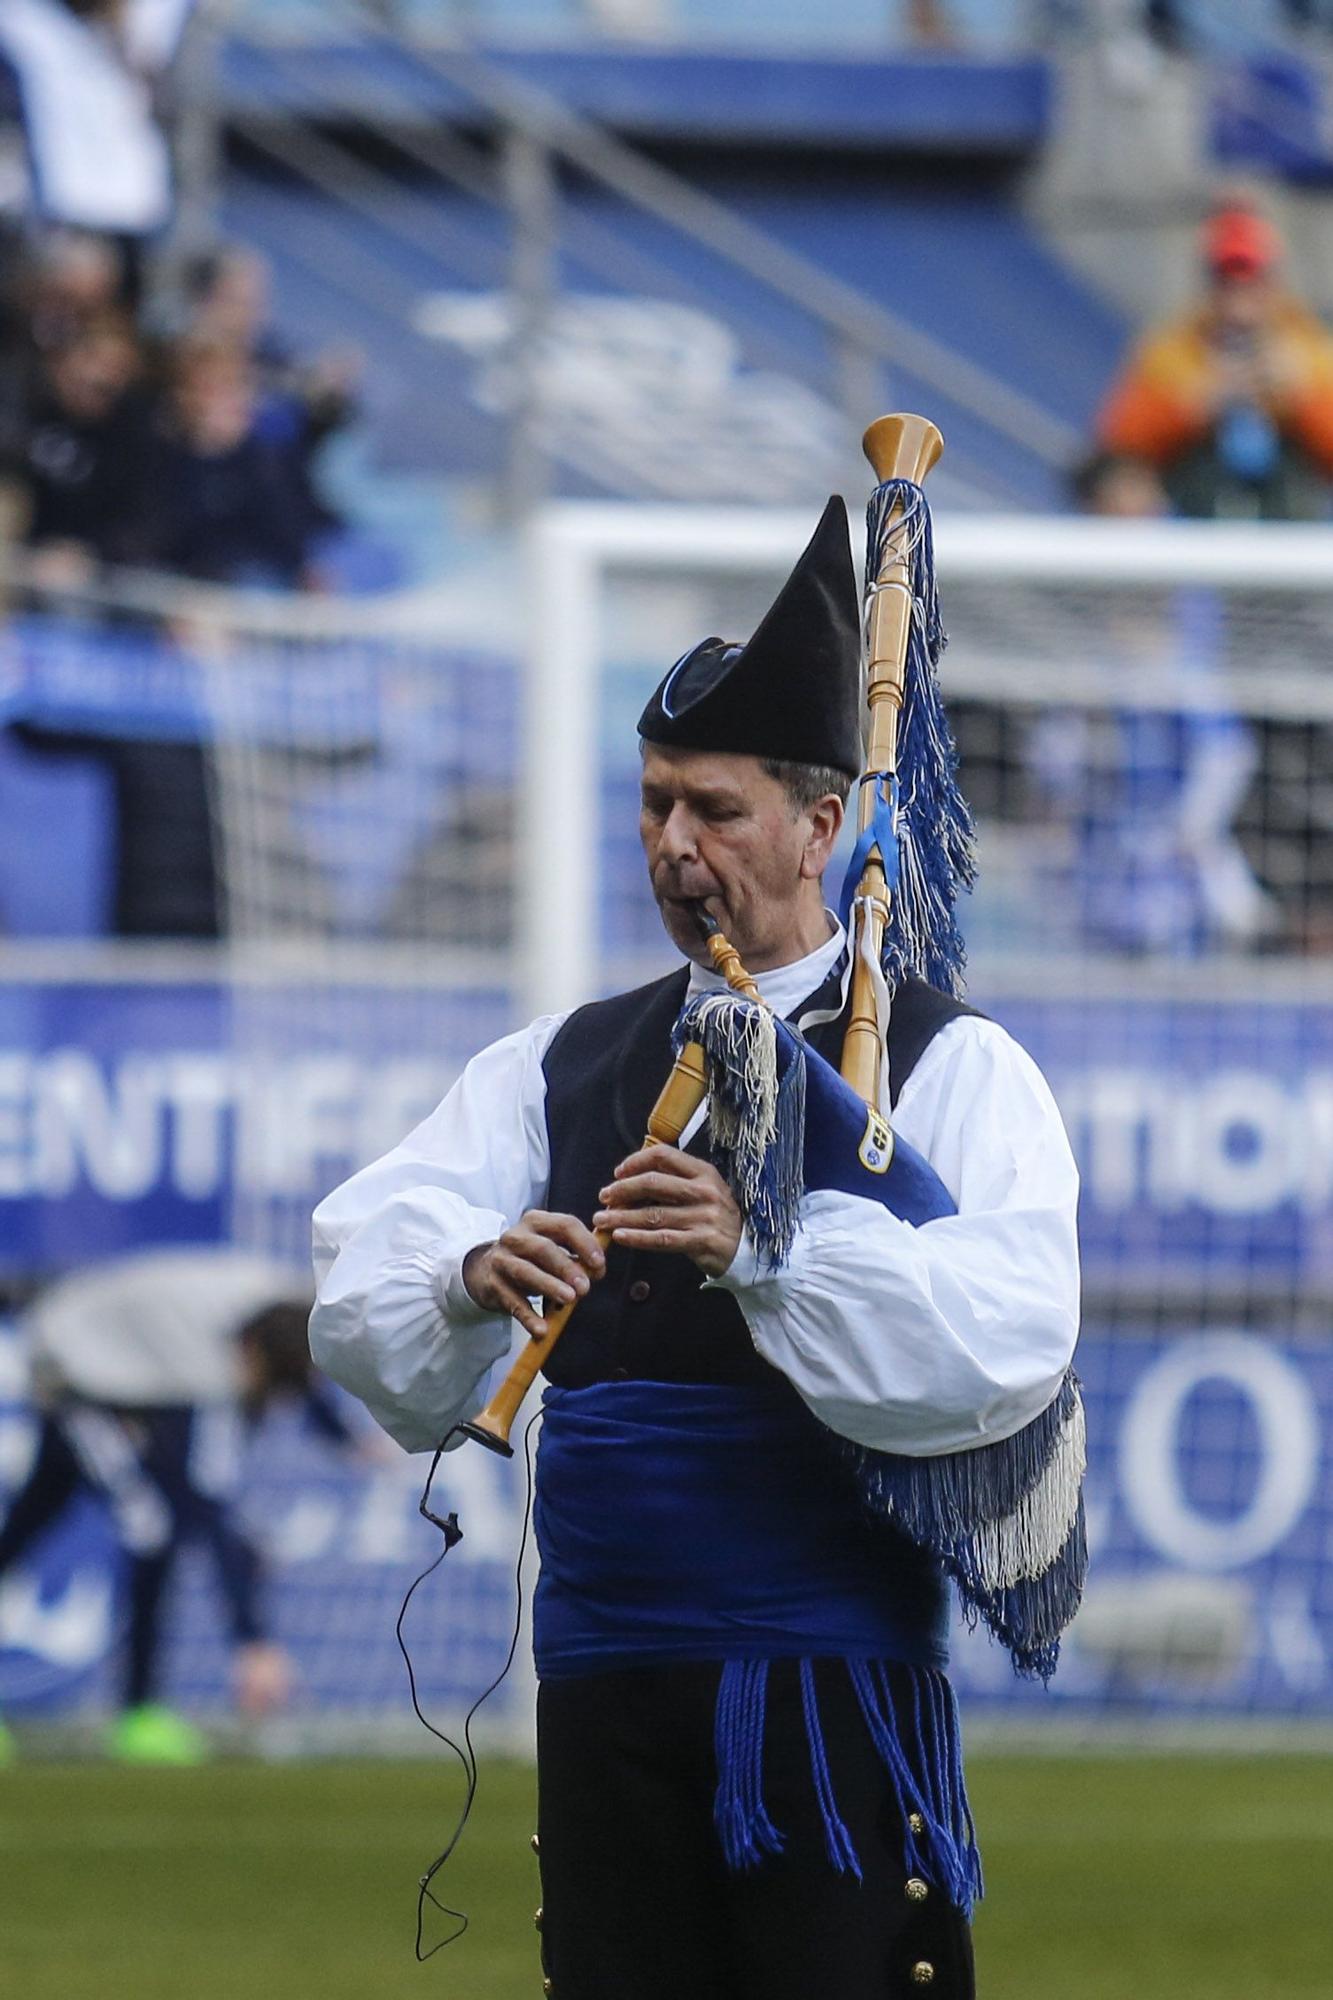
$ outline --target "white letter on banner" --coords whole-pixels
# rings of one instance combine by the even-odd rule
[[[1306,1212],[1318,1213],[1327,1207],[1333,1192],[1333,1071],[1313,1070],[1305,1076],[1301,1089],[1303,1124],[1300,1152],[1301,1162],[1301,1203]]]
[[[1197,1198],[1204,1207],[1226,1214],[1262,1214],[1281,1204],[1295,1192],[1294,1145],[1300,1120],[1297,1103],[1278,1080],[1258,1073],[1233,1071],[1216,1076],[1200,1086],[1195,1111]],[[1239,1157],[1230,1154],[1227,1143],[1235,1131],[1247,1135],[1247,1150]]]
[[[1150,1205],[1161,1214],[1180,1210],[1192,1199],[1192,1183],[1197,1161],[1193,1127],[1194,1096],[1190,1088],[1172,1088],[1164,1075],[1157,1078],[1156,1088],[1148,1090],[1145,1117],[1148,1141],[1147,1196]]]
[[[72,1047],[54,1050],[42,1066],[37,1104],[38,1178],[44,1192],[51,1196],[68,1194],[79,1182],[81,1166],[91,1189],[110,1200],[140,1199],[159,1179],[162,1163],[162,1114],[159,1067],[153,1058],[132,1054],[123,1057],[112,1076],[106,1076],[90,1056]]]
[[[1082,1090],[1069,1093],[1083,1117],[1085,1154],[1081,1162],[1093,1204],[1101,1211],[1112,1212],[1132,1207],[1140,1196],[1145,1088],[1143,1076],[1132,1071],[1095,1071],[1083,1080]]]
[[[282,1137],[283,1153],[279,1190],[296,1194],[329,1184],[352,1165],[356,1109],[361,1072],[354,1058],[329,1054],[293,1063],[284,1076]]]
[[[216,1195],[222,1188],[226,1155],[226,1115],[232,1106],[233,1084],[230,1064],[225,1058],[206,1052],[181,1053],[167,1058],[164,1067],[164,1098],[172,1119],[171,1181],[174,1188],[189,1199],[204,1200]]]
[[[275,1063],[246,1062],[237,1067],[235,1078],[234,1143],[234,1176],[238,1189],[270,1195],[281,1190],[279,1154],[276,1132],[282,1101],[279,1083],[282,1073]]]
[[[21,1198],[32,1193],[31,1100],[31,1061],[27,1055],[19,1052],[0,1053],[0,1197]]]
[[[1166,1558],[1197,1570],[1227,1570],[1258,1560],[1276,1547],[1303,1513],[1313,1495],[1319,1467],[1320,1437],[1310,1386],[1296,1366],[1268,1344],[1238,1332],[1183,1339],[1147,1368],[1133,1391],[1121,1428],[1118,1483],[1129,1513],[1142,1538]],[[1227,1521],[1197,1511],[1186,1495],[1179,1467],[1179,1425],[1182,1409],[1193,1391],[1206,1380],[1230,1383],[1250,1400],[1258,1426],[1260,1469],[1256,1490],[1245,1512]]]

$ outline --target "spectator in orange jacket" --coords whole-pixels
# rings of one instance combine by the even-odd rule
[[[1305,519],[1325,516],[1333,472],[1333,338],[1311,310],[1277,283],[1283,247],[1274,227],[1248,206],[1230,205],[1215,212],[1202,233],[1207,290],[1196,308],[1144,337],[1111,392],[1098,420],[1098,444],[1108,452],[1155,465],[1177,513],[1194,517]]]

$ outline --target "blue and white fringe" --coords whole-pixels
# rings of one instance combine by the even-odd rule
[[[868,1511],[898,1528],[909,1540],[935,1554],[955,1582],[969,1623],[980,1618],[1009,1651],[1017,1672],[1049,1681],[1057,1665],[1061,1634],[1079,1607],[1088,1563],[1082,1483],[1086,1467],[1086,1433],[1081,1389],[1071,1368],[1049,1407],[1013,1437],[967,1450],[927,1458],[888,1454],[841,1442]]]
[[[682,1011],[672,1035],[675,1054],[689,1041],[703,1048],[709,1095],[709,1133],[713,1159],[733,1194],[755,1248],[770,1268],[779,1268],[789,1257],[799,1224],[799,1206],[802,1194],[805,1115],[805,1065],[787,1038],[779,1038],[773,1014],[767,1008],[731,991],[695,997]]]

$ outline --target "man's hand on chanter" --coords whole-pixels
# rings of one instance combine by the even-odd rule
[[[730,1268],[743,1235],[741,1213],[725,1181],[710,1163],[673,1147],[655,1144],[634,1153],[616,1168],[612,1182],[599,1193],[603,1206],[593,1219],[593,1227],[629,1250],[670,1252],[689,1256],[707,1275],[716,1276]]]
[[[592,1231],[573,1216],[532,1209],[493,1242],[476,1246],[466,1257],[462,1268],[463,1285],[476,1303],[487,1311],[510,1313],[532,1337],[546,1334],[546,1323],[530,1302],[537,1296],[553,1307],[566,1305],[587,1293],[591,1281],[605,1274],[605,1256]]]

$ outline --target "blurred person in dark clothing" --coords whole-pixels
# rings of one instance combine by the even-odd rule
[[[118,937],[214,939],[222,932],[222,912],[203,750],[199,741],[123,736],[52,726],[44,722],[20,721],[11,725],[11,734],[26,749],[41,756],[81,759],[102,765],[110,778],[113,834],[111,932]]]
[[[252,1719],[283,1704],[291,1687],[291,1663],[273,1638],[264,1600],[262,1556],[236,1512],[244,1441],[276,1401],[296,1402],[312,1429],[340,1447],[356,1447],[356,1436],[310,1361],[306,1329],[310,1301],[287,1269],[229,1246],[146,1251],[84,1267],[56,1281],[36,1298],[21,1322],[29,1340],[41,1429],[32,1463],[0,1526],[0,1577],[17,1565],[80,1492],[91,1492],[107,1506],[128,1559],[129,1622],[119,1710],[108,1740],[113,1754],[132,1762],[192,1763],[208,1752],[202,1732],[161,1702],[162,1614],[171,1575],[182,1548],[196,1542],[209,1550],[230,1618],[237,1704]]]
[[[192,338],[238,347],[252,359],[259,390],[258,433],[264,440],[288,450],[298,471],[303,502],[315,527],[328,530],[341,524],[318,489],[317,464],[322,445],[355,418],[358,410],[357,388],[362,368],[360,352],[349,346],[325,350],[308,359],[295,354],[273,327],[271,316],[271,272],[266,258],[246,246],[227,245],[199,263],[193,275],[193,301],[189,322]]]
[[[124,305],[122,260],[116,245],[106,238],[78,230],[55,230],[46,235],[34,249],[28,286],[28,320],[33,346],[43,353],[108,312]]]
[[[53,591],[89,583],[102,565],[148,563],[158,550],[152,407],[133,330],[119,314],[104,312],[80,325],[76,317],[42,361],[42,388],[32,413],[19,468],[24,537],[33,552],[28,574],[33,583]],[[23,723],[14,732],[26,748],[43,755],[92,759],[106,767],[111,779],[115,846],[112,928],[120,936],[215,937],[220,923],[212,835],[201,748],[193,741],[151,741]]]
[[[264,256],[242,245],[225,246],[197,268],[190,326],[193,337],[241,347],[254,360],[263,394],[299,401],[316,442],[348,422],[356,411],[356,387],[362,367],[360,352],[351,346],[324,350],[306,361],[295,355],[271,323],[271,274]]]
[[[38,557],[37,576],[53,583],[85,579],[99,564],[140,561],[147,550],[146,482],[151,406],[142,384],[139,348],[131,324],[116,313],[107,313],[64,335],[45,357],[17,469],[28,507],[24,538]]]
[[[220,585],[299,588],[309,580],[308,551],[312,529],[300,502],[298,476],[289,455],[256,436],[256,385],[247,357],[233,348],[185,342],[172,359],[170,387],[152,425],[112,544],[100,552]],[[221,931],[221,912],[203,748],[195,739],[166,740],[70,733],[25,723],[17,731],[25,745],[42,753],[96,758],[112,778],[115,842],[113,929],[118,936],[213,938]],[[64,573],[50,582],[77,580]]]
[[[1205,226],[1201,241],[1205,279],[1204,296],[1185,314],[1144,337],[1111,391],[1098,420],[1098,445],[1117,458],[1141,460],[1156,468],[1176,513],[1197,518],[1313,519],[1327,515],[1333,468],[1333,338],[1311,310],[1278,282],[1284,246],[1274,226],[1251,206],[1232,202],[1218,209]]]
[[[215,583],[274,588],[301,588],[311,582],[308,563],[313,526],[302,497],[302,474],[298,453],[261,435],[258,384],[253,364],[244,350],[230,344],[188,339],[171,356],[169,386],[160,417],[152,467],[155,513],[151,555],[156,567]]]
[[[0,477],[21,487],[25,452],[37,411],[48,392],[47,362],[53,353],[69,347],[92,323],[104,321],[118,309],[119,269],[115,250],[106,240],[80,232],[57,230],[35,244],[17,235],[6,242],[3,284],[0,294]]]

